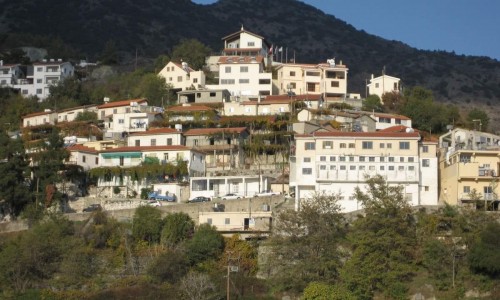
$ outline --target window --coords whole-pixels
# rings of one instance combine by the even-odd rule
[[[336,161],[336,157],[334,156],[330,156],[330,162],[335,162]]]
[[[414,162],[414,157],[408,157],[408,162]]]
[[[121,156],[119,158],[119,165],[122,166],[124,165],[124,158],[125,157]]]
[[[212,223],[212,218],[207,218],[207,224],[211,225]]]
[[[429,149],[428,150],[428,146],[423,146],[422,149],[423,154],[424,153],[428,153]]]
[[[323,149],[332,149],[333,147],[333,142],[331,141],[323,141]]]
[[[340,148],[346,148],[347,144],[345,143],[340,143]]]
[[[177,79],[178,82],[182,82],[182,76],[178,76]]]
[[[340,156],[339,159],[340,162],[345,162],[346,161],[346,157],[344,156]]]
[[[362,144],[362,149],[372,149],[373,147],[373,142],[369,141],[363,141]]]
[[[395,167],[393,166],[389,166],[388,169],[390,171],[394,171]]]
[[[214,92],[210,92],[209,95],[211,97],[216,97],[216,93]]]
[[[470,186],[463,186],[463,193],[465,193],[469,194],[471,191]]]
[[[229,225],[230,223],[230,218],[225,218],[225,225]]]
[[[253,42],[248,42],[247,45],[249,47],[254,47],[255,46],[255,42],[251,41]]]
[[[292,89],[296,89],[296,84],[297,83],[293,82],[289,84]]]
[[[27,93],[28,95],[28,90],[22,90],[22,94],[26,95]]]
[[[198,78],[194,78],[193,81],[193,83],[197,83],[198,82]]]
[[[140,140],[138,139],[136,140],[135,141],[135,146],[138,147],[140,146]]]
[[[393,157],[389,157],[389,162],[394,162],[395,160],[395,158]]]
[[[124,124],[124,119],[118,119],[118,123],[120,124]]]
[[[385,148],[385,144],[384,143],[380,143],[379,147],[382,149]]]
[[[361,166],[359,166],[359,170],[362,171],[360,170],[365,170],[365,166],[363,165]]]
[[[269,79],[259,79],[259,84],[263,85],[264,84],[270,84],[271,82],[271,80]]]
[[[385,162],[385,157],[380,157],[379,160],[380,158],[380,162]]]
[[[429,190],[429,186],[424,186],[424,191],[428,192]]]
[[[346,166],[344,165],[340,165],[340,170],[346,170]]]
[[[337,81],[331,81],[331,87],[339,87],[339,82]]]
[[[388,149],[391,149],[392,147],[392,143],[387,143],[386,145]]]
[[[385,170],[385,166],[380,166],[380,170],[383,171]]]
[[[326,156],[320,156],[320,161],[324,162],[325,160],[326,162]]]
[[[43,67],[37,67],[37,72],[42,72],[43,71]]]
[[[350,170],[356,170],[356,166],[355,165],[351,165],[350,168]]]
[[[379,83],[375,83],[375,88],[379,88]]]
[[[423,159],[422,162],[422,166],[425,167],[430,167],[430,160],[428,159]]]
[[[290,71],[290,75],[291,77],[295,77],[296,76],[296,72],[294,71]]]
[[[365,162],[365,157],[364,156],[360,156],[359,158],[359,162]]]
[[[99,163],[99,159],[97,156],[95,159],[95,165],[98,165]]]
[[[302,174],[305,175],[312,175],[312,168],[303,168],[302,170]]]
[[[156,139],[151,139],[151,146],[156,146]]]
[[[315,150],[315,143],[313,142],[306,142],[305,145],[305,150]]]
[[[375,157],[369,157],[369,162],[375,162]]]
[[[413,166],[408,166],[408,170],[410,171],[414,171],[415,167]]]
[[[471,161],[471,154],[461,154],[460,157],[460,162],[465,163],[470,163]]]
[[[349,156],[349,160],[350,162],[354,162],[354,156]]]
[[[229,85],[231,84],[235,84],[235,79],[221,79],[221,84],[225,84]]]
[[[37,83],[42,83],[44,81],[41,79],[37,79]]]
[[[405,161],[404,157],[400,157],[400,162],[404,162]]]
[[[42,94],[42,89],[37,89],[36,92],[36,94]]]
[[[84,154],[82,157],[82,162],[85,163],[86,161],[86,157]]]
[[[117,113],[117,109],[113,109],[113,114],[116,114]]]
[[[401,124],[401,119],[395,119],[395,124]]]
[[[369,170],[371,171],[375,171],[375,166],[369,166]]]
[[[248,71],[248,66],[240,66],[240,72],[243,73],[247,73]]]
[[[172,145],[173,142],[172,138],[167,138],[166,144],[168,145]]]
[[[320,170],[326,170],[326,165],[320,165]]]
[[[230,66],[226,66],[225,69],[225,73],[231,73],[231,67]]]
[[[404,166],[398,166],[398,171],[404,171]]]
[[[242,84],[248,84],[249,83],[249,79],[239,79],[239,83]]]
[[[348,147],[349,145],[349,148],[353,148],[351,149],[355,148],[355,143],[349,143]]]
[[[304,157],[303,159],[303,163],[304,162],[308,163],[311,162],[311,157]]]
[[[408,142],[399,142],[399,149],[402,150],[406,150],[410,149],[410,143]]]

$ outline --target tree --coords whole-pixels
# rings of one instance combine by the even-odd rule
[[[486,131],[488,128],[489,122],[489,118],[486,112],[482,110],[477,108],[473,108],[468,114],[467,116],[467,120],[470,128],[481,131]]]
[[[118,63],[119,62],[119,58],[115,41],[111,40],[110,40],[106,42],[106,43],[102,53],[100,57],[100,61],[102,64],[113,65]]]
[[[489,222],[485,229],[480,232],[478,240],[472,245],[468,259],[471,268],[474,272],[485,274],[493,278],[498,278],[500,274],[500,252],[497,250],[500,249],[500,236],[497,234],[500,230],[500,224],[495,221],[493,222]]]
[[[189,270],[189,263],[185,254],[179,251],[180,250],[167,249],[167,251],[162,253],[152,261],[152,263],[148,266],[147,273],[154,279],[159,282],[168,282],[173,284],[179,281]]]
[[[29,174],[29,165],[23,144],[22,139],[12,139],[2,130],[0,133],[0,173],[2,175],[0,179],[0,199],[4,200],[5,206],[0,207],[3,211],[4,214],[10,213],[14,216],[18,216],[25,206],[33,201],[30,191]]]
[[[404,283],[411,279],[413,271],[413,259],[415,255],[416,237],[416,229],[411,207],[408,202],[404,199],[401,186],[390,186],[380,175],[367,179],[367,189],[365,193],[356,187],[355,196],[363,205],[365,209],[365,217],[360,217],[354,222],[348,238],[352,246],[352,255],[342,269],[341,276],[347,287],[355,294],[358,299],[371,299],[375,293],[381,292],[390,298],[404,298],[407,289]]]
[[[381,112],[383,111],[383,107],[380,99],[378,95],[370,95],[363,101],[363,105],[362,110],[367,111],[372,111]]]
[[[190,271],[186,276],[181,279],[181,289],[188,300],[207,300],[216,298],[216,288],[209,276],[209,275],[193,271]]]
[[[321,282],[311,282],[305,289],[302,296],[301,300],[355,300],[356,298],[348,291],[342,286],[338,285],[331,285]]]
[[[159,73],[168,63],[171,60],[169,56],[164,54],[163,55],[159,55],[155,60],[154,65],[155,73]]]
[[[175,245],[179,243],[192,237],[195,228],[195,224],[188,214],[180,212],[168,214],[163,221],[164,225],[161,234],[161,240],[162,244],[169,245]]]
[[[343,216],[340,212],[340,207],[337,203],[339,195],[316,194],[312,199],[304,202],[299,211],[291,210],[280,212],[276,219],[269,245],[270,256],[266,260],[265,267],[271,278],[280,289],[302,291],[310,281],[321,281],[332,284],[338,277],[338,273],[344,253],[340,250],[339,246],[345,235],[345,221]]]
[[[161,231],[163,223],[161,216],[161,212],[154,207],[148,206],[141,206],[135,210],[133,219],[132,232],[133,237],[137,240],[142,240],[147,242],[151,244],[153,243],[157,243],[160,241]]]
[[[172,53],[172,61],[182,61],[188,63],[189,66],[195,70],[200,70],[205,65],[205,61],[206,57],[210,55],[211,49],[197,40],[195,39],[185,39],[175,46]]]
[[[98,117],[97,118],[97,113],[92,111],[85,111],[81,112],[78,112],[77,117],[76,115],[75,121],[97,121]]]
[[[155,74],[143,74],[136,85],[135,92],[134,90],[133,94],[138,96],[147,98],[149,105],[160,106],[165,103],[166,104],[168,99],[174,99],[174,97],[169,94],[170,84],[167,84],[164,78]]]
[[[397,92],[388,92],[390,93],[385,93],[382,95],[382,99],[384,111],[385,111],[393,113],[400,113],[406,102],[406,100],[401,93]]]
[[[212,259],[215,260],[219,258],[224,248],[224,239],[221,234],[217,232],[216,228],[209,224],[200,224],[196,230],[192,238],[186,242],[186,251],[188,259],[191,265],[196,265],[204,261]]]

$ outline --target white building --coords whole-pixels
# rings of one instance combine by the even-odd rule
[[[17,84],[19,79],[25,77],[25,75],[21,67],[21,65],[17,64],[3,64],[3,60],[0,60],[0,87],[12,87]]]
[[[128,146],[133,146],[137,147],[142,146],[162,146],[183,145],[184,143],[182,133],[178,130],[170,128],[155,128],[145,131],[141,132],[137,132],[131,133],[127,140]]]
[[[57,112],[53,112],[49,109],[44,110],[46,111],[28,114],[22,117],[22,126],[25,127],[36,126],[40,125],[49,124],[53,125],[56,123],[57,119]]]
[[[141,111],[141,106],[147,107],[148,105],[147,99],[143,98],[139,99],[134,99],[115,101],[110,102],[108,97],[104,99],[105,103],[98,106],[98,116],[99,120],[103,120],[107,117],[111,116],[114,114],[118,114],[129,113],[133,111]]]
[[[19,79],[13,88],[20,89],[22,96],[37,96],[41,101],[49,96],[49,87],[56,84],[60,81],[70,77],[74,75],[74,68],[71,63],[62,61],[61,59],[56,60],[52,59],[35,63],[31,66],[28,66],[26,77],[25,79]]]
[[[415,132],[315,132],[315,133],[295,136],[296,144],[292,145],[290,163],[290,187],[295,189],[298,206],[303,199],[311,198],[315,193],[340,194],[340,204],[344,212],[356,211],[363,208],[361,204],[354,196],[355,187],[360,187],[364,192],[366,176],[382,175],[390,185],[403,185],[403,192],[406,199],[412,205],[438,205],[438,192],[436,143],[421,142],[421,136]]]
[[[167,84],[171,84],[175,90],[180,90],[184,91],[188,89],[199,89],[205,86],[205,75],[203,71],[196,71],[189,67],[187,62],[177,63],[171,61],[157,74],[165,79]]]
[[[265,73],[264,56],[224,56],[219,58],[218,64],[219,66],[219,85],[207,85],[207,88],[212,89],[227,89],[231,94],[233,100],[247,99],[251,97],[257,98],[260,95],[272,95],[272,73]]]
[[[384,93],[397,92],[399,93],[401,88],[401,79],[383,74],[382,76],[376,77],[372,74],[371,77],[370,82],[367,86],[369,95],[378,95],[382,100],[382,96]]]

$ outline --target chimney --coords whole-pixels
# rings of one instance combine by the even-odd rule
[[[373,81],[374,77],[374,74],[371,74],[371,78]]]

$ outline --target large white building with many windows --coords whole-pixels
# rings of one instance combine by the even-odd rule
[[[354,196],[355,187],[359,187],[364,191],[366,176],[372,177],[378,174],[384,177],[390,185],[402,185],[404,196],[412,206],[423,205],[436,205],[438,201],[438,170],[436,148],[438,143],[421,141],[420,135],[415,132],[316,132],[313,134],[295,135],[295,144],[291,146],[290,163],[290,187],[295,189],[298,207],[302,200],[313,197],[315,193],[339,194],[342,211],[347,212],[358,210],[363,208],[361,204]]]

